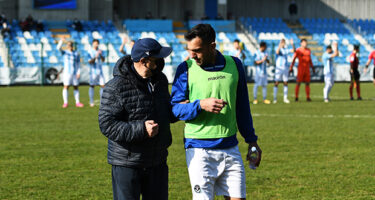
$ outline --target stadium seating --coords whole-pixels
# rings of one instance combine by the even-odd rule
[[[313,36],[313,40],[317,41],[320,46],[325,47],[330,44],[334,41],[338,42],[338,46],[340,53],[340,57],[335,58],[335,62],[341,64],[348,63],[348,57],[353,49],[353,44],[361,44],[355,37],[344,25],[344,24],[337,19],[304,19],[300,18],[299,21],[309,33]],[[365,62],[366,56],[369,52],[365,49],[363,49],[360,55],[360,63]]]
[[[270,46],[274,45],[279,43],[280,39],[285,38],[292,39],[296,41],[298,41],[299,40],[296,34],[292,32],[292,31],[287,25],[281,18],[265,18],[245,17],[241,17],[240,20],[243,24],[249,31],[251,33],[256,37],[258,41],[263,41],[267,43],[269,47]]]
[[[156,40],[163,46],[169,46],[173,48],[173,52],[172,52],[171,56],[167,57],[165,61],[167,64],[175,66],[182,62],[187,55],[183,45],[180,42],[176,35],[173,31],[172,22],[171,20],[124,20],[123,24],[127,31],[129,36],[132,40],[136,40],[147,37],[152,38]],[[139,27],[145,27],[143,31],[140,31]]]
[[[42,32],[36,32],[35,30],[23,32],[21,29],[17,20],[12,21],[11,38],[5,38],[4,42],[8,45],[11,58],[14,67],[25,67],[40,66],[42,62],[46,64],[45,65],[58,63],[58,60],[53,56],[57,54],[56,45],[52,37],[52,33],[47,29]]]
[[[91,47],[92,40],[95,39],[99,40],[100,44],[99,47],[103,52],[106,59],[105,62],[114,64],[118,60],[121,55],[119,48],[122,41],[119,32],[110,20],[106,22],[101,22],[97,21],[81,21],[83,27],[83,31],[77,31],[72,28],[72,21],[67,21],[66,25],[68,29],[72,40],[76,42],[77,46],[77,49],[81,56],[83,62],[86,63],[88,62],[88,51]]]
[[[347,22],[359,33],[363,36],[372,47],[375,47],[375,20],[373,19],[352,19],[354,20],[348,19]]]

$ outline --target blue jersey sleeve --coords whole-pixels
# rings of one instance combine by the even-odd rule
[[[261,58],[259,52],[256,52],[254,55],[254,61],[259,61],[263,58]]]
[[[237,89],[236,112],[237,123],[238,129],[240,133],[247,143],[256,142],[258,137],[255,135],[255,131],[253,127],[253,122],[251,114],[247,85],[245,73],[242,63],[238,58],[234,57],[233,58],[234,60],[238,69],[239,78],[238,83]]]
[[[198,100],[184,104],[180,104],[180,102],[184,101],[189,99],[188,86],[187,64],[188,63],[184,62],[178,66],[173,84],[172,85],[171,97],[172,111],[173,113],[178,119],[183,120],[191,120],[197,117],[201,110],[200,104],[200,100]]]

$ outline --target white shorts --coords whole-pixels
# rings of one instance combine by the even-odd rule
[[[332,75],[324,75],[324,79],[325,85],[332,87],[334,84],[334,76]]]
[[[267,86],[268,83],[267,76],[255,76],[255,84],[256,84],[260,86]]]
[[[192,148],[186,149],[186,158],[193,197],[193,200],[210,200],[214,199],[214,195],[222,196],[223,195],[236,198],[246,198],[246,187],[244,166],[238,146],[226,149],[214,149]]]
[[[77,79],[77,75],[75,74],[63,74],[63,85],[66,86],[78,86],[79,84],[79,80]]]
[[[280,81],[287,82],[288,82],[289,72],[288,70],[284,70],[276,69],[275,74],[275,81],[280,82]]]
[[[89,85],[93,86],[96,85],[105,85],[104,76],[102,73],[97,73],[99,74],[92,73],[90,76]]]

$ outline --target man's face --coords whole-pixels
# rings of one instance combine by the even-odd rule
[[[233,45],[236,50],[240,48],[239,43],[238,42],[234,42]]]
[[[301,47],[306,48],[307,46],[307,41],[302,41],[301,43]]]
[[[285,46],[285,40],[283,38],[280,42],[282,48],[286,47]]]
[[[99,43],[96,41],[95,40],[92,44],[92,45],[94,49],[98,49]]]
[[[73,42],[68,42],[67,45],[68,50],[73,51]]]
[[[152,76],[152,70],[156,70],[157,67],[156,62],[156,60],[159,58],[149,57],[147,58],[142,58],[141,62],[142,62],[145,67],[147,68],[146,72],[147,76]]]
[[[260,51],[263,52],[266,50],[267,46],[266,45],[264,46],[260,46]]]
[[[332,49],[330,48],[328,48],[327,51],[330,55],[332,53]]]
[[[204,44],[200,37],[195,37],[195,38],[189,41],[187,41],[187,51],[189,52],[190,58],[194,59],[199,66],[205,65],[209,63],[215,55],[215,49],[216,45],[214,42],[209,44]]]

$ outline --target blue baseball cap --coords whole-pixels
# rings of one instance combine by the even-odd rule
[[[139,62],[141,58],[152,57],[160,58],[164,58],[170,55],[172,51],[172,48],[168,47],[162,47],[159,43],[159,42],[154,39],[150,38],[143,38],[135,42],[131,51],[131,56],[133,61],[135,62]]]

